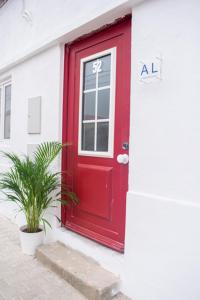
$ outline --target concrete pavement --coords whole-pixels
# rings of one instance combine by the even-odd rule
[[[39,263],[35,258],[22,254],[19,243],[18,228],[3,216],[0,216],[0,300],[53,300],[57,299],[62,300],[86,300],[86,298],[65,281]]]

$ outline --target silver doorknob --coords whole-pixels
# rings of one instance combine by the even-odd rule
[[[121,164],[127,164],[129,161],[129,156],[126,154],[119,154],[117,157],[117,162]]]

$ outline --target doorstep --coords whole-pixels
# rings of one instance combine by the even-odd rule
[[[87,299],[92,300],[108,300],[112,299],[119,300],[125,300],[129,299],[120,292],[120,281],[119,277],[104,269],[96,262],[92,259],[71,248],[66,246],[59,242],[54,242],[56,243],[52,243],[40,246],[37,250],[36,255],[37,259],[59,275],[70,284],[77,290],[83,294]]]

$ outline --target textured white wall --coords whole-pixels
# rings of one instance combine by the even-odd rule
[[[131,3],[136,3],[144,0],[94,0],[88,0],[83,2],[82,0],[61,0],[57,1],[53,0],[24,0],[26,10],[30,12],[31,22],[28,21],[22,16],[24,12],[22,0],[9,0],[0,10],[0,40],[1,44],[0,51],[0,71],[17,60],[22,59],[32,52],[38,51],[38,49],[47,47],[48,44],[55,44],[56,41],[66,35],[64,42],[75,38],[84,33],[95,29],[114,19],[119,16],[131,11]],[[89,22],[95,19],[95,22],[89,25]],[[98,17],[104,15],[99,22]],[[72,31],[78,31],[76,33]]]
[[[0,150],[9,151],[13,151],[20,154],[27,154],[27,144],[38,144],[43,141],[54,140],[61,140],[61,113],[62,93],[61,89],[62,81],[62,70],[61,66],[62,62],[62,50],[58,45],[48,50],[37,55],[16,67],[0,77],[0,81],[7,75],[11,76],[12,84],[11,120],[11,136],[10,140],[4,140],[0,141]],[[41,134],[28,134],[28,98],[41,96],[41,106],[42,110],[41,127]],[[10,209],[10,205],[4,202],[0,204],[0,210],[10,216],[14,216]],[[8,166],[6,161],[1,156],[0,163],[0,171],[5,170]],[[21,216],[16,220],[20,224],[24,222]]]
[[[132,90],[131,115],[131,131],[129,189],[127,204],[127,223],[125,265],[125,270],[129,270],[125,275],[126,288],[134,299],[143,300],[200,300],[199,278],[200,274],[200,191],[199,187],[200,169],[200,141],[199,137],[200,131],[200,103],[199,76],[200,62],[199,58],[200,46],[199,32],[200,22],[200,2],[196,0],[173,0],[163,1],[148,1],[133,11]],[[140,61],[147,60],[159,54],[163,57],[162,74],[162,81],[147,84],[139,82],[139,71],[138,66]]]
[[[133,100],[131,132],[134,137],[134,157],[130,165],[135,167],[130,178],[130,189],[169,197],[192,202],[200,203],[200,191],[199,187],[200,169],[200,162],[199,158],[200,148],[199,136],[200,128],[199,116],[200,112],[199,95],[199,78],[200,60],[198,59],[200,47],[200,41],[198,33],[200,12],[200,4],[199,0],[185,1],[171,1],[152,1],[133,12]],[[163,59],[163,73],[161,82],[146,84],[138,82],[139,72],[137,68],[140,60],[147,59],[160,53]]]

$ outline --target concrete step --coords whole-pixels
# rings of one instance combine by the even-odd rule
[[[42,245],[37,249],[36,256],[38,260],[47,266],[52,270],[58,274],[86,297],[90,300],[111,300],[109,299],[123,300],[125,298],[112,298],[119,293],[119,288],[120,282],[119,278],[110,272],[104,269],[97,263],[90,258],[82,254],[77,251],[66,246],[58,242],[49,244]]]

